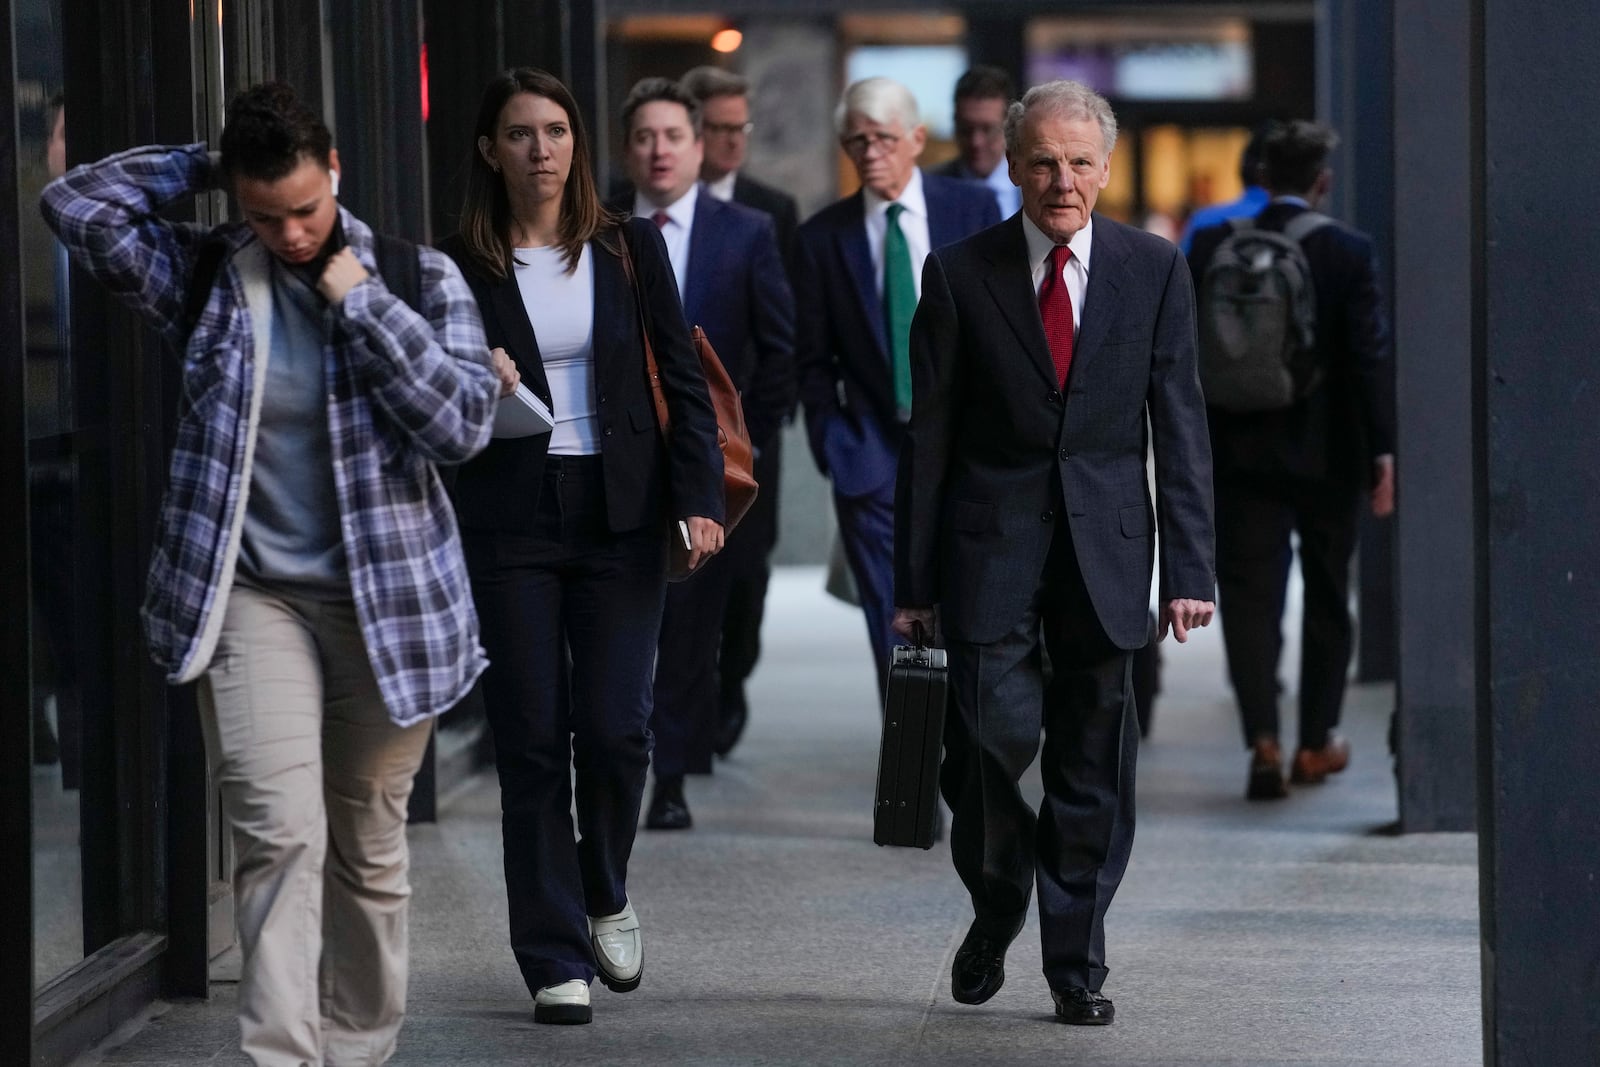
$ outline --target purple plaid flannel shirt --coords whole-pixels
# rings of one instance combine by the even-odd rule
[[[434,464],[463,462],[489,441],[498,390],[475,301],[452,260],[431,248],[419,249],[422,316],[390,293],[376,276],[371,230],[341,208],[346,242],[373,277],[353,287],[339,306],[328,308],[330,341],[324,351],[334,472],[353,597],[369,657],[391,718],[403,726],[443,712],[464,696],[486,664],[453,513]],[[213,231],[160,218],[162,207],[215,187],[216,176],[206,145],[140,147],[74,169],[45,188],[41,203],[46,220],[75,260],[184,353],[180,418],[142,614],[151,651],[174,684],[196,680],[209,665],[233,573],[248,486],[246,474],[254,436],[255,331],[241,265],[266,253],[247,226],[233,223]],[[186,320],[187,295],[198,249],[207,238],[222,240],[227,248],[207,302],[192,330]]]

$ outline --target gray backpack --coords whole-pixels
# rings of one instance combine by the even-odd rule
[[[1207,405],[1231,412],[1257,412],[1286,409],[1318,388],[1324,375],[1316,354],[1316,298],[1309,267],[1300,243],[1311,233],[1334,222],[1326,216],[1308,210],[1296,216],[1282,233],[1257,227],[1255,218],[1229,219],[1230,232],[1215,251],[1201,281],[1199,300],[1201,382]]]

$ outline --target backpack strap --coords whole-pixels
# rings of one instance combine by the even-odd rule
[[[1257,218],[1253,216],[1234,216],[1226,220],[1231,235],[1256,229]]]
[[[227,247],[226,242],[217,237],[208,237],[199,243],[184,302],[184,316],[188,331],[192,333],[208,301],[216,282]]]
[[[421,284],[418,246],[405,239],[384,234],[374,233],[374,253],[378,272],[389,291],[401,299],[418,314],[423,314],[421,304]]]
[[[1283,229],[1284,236],[1298,245],[1313,232],[1334,224],[1334,219],[1315,211],[1307,210],[1295,216]]]

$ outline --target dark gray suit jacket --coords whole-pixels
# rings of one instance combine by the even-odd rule
[[[1214,599],[1214,559],[1210,456],[1203,399],[1198,380],[1194,296],[1186,263],[1175,245],[1096,215],[1088,284],[1065,398],[1059,391],[1030,273],[1020,215],[931,254],[924,267],[922,296],[911,328],[914,410],[900,456],[896,517],[896,604],[906,607],[941,606],[943,626],[956,639],[980,644],[1000,639],[1020,618],[1040,587],[1062,500],[1084,582],[1102,627],[1115,645],[1130,649],[1144,645],[1156,518],[1161,522],[1161,598]],[[1152,508],[1146,477],[1147,415],[1154,435],[1156,507]]]

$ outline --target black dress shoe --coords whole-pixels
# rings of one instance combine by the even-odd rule
[[[1064,1023],[1075,1025],[1110,1025],[1114,1019],[1114,1006],[1112,1000],[1095,991],[1080,987],[1069,987],[1061,990],[1052,990],[1056,1016]]]
[[[692,818],[684,796],[682,775],[661,778],[657,778],[646,818],[646,828],[654,830],[679,830],[692,828]]]
[[[952,968],[952,997],[959,1003],[976,1005],[987,1001],[1002,987],[1004,980],[1004,958],[1009,945],[1021,928],[1020,922],[1010,936],[1003,939],[994,938],[985,932],[974,922],[956,953]]]
[[[748,722],[748,708],[743,687],[739,685],[724,691],[721,696],[718,721],[713,741],[713,750],[717,756],[726,757],[740,740]]]

